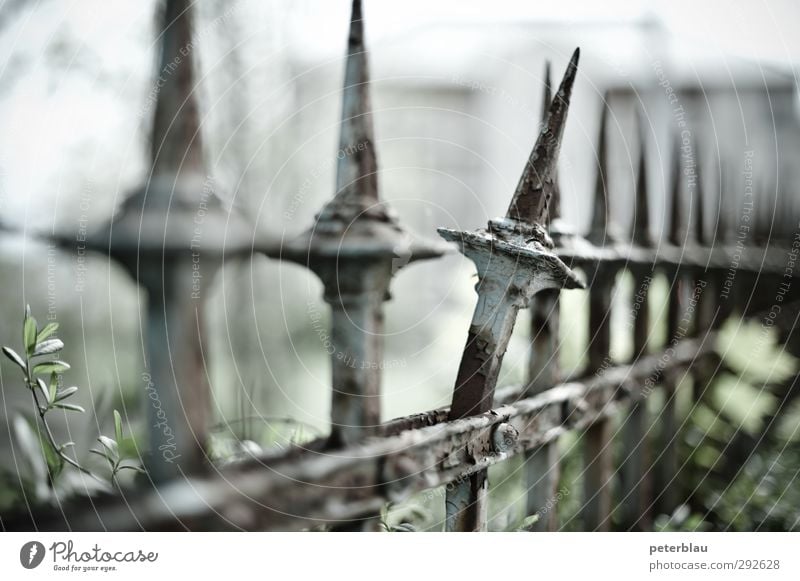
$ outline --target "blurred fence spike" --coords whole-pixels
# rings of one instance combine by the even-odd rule
[[[86,248],[109,254],[126,268],[136,281],[147,290],[146,375],[146,410],[150,450],[145,462],[150,478],[158,483],[197,470],[205,466],[210,404],[203,318],[204,298],[224,257],[249,256],[254,246],[271,247],[272,241],[257,235],[255,227],[237,213],[225,210],[204,163],[200,122],[196,95],[197,81],[193,70],[192,3],[188,0],[166,0],[162,17],[161,46],[151,145],[151,171],[145,184],[127,198],[111,222],[104,228],[87,236]]]
[[[648,247],[653,245],[653,241],[650,230],[648,179],[647,170],[647,136],[641,115],[639,118],[639,138],[640,144],[639,163],[636,184],[636,190],[634,212],[634,222],[632,234],[633,241],[640,246]]]
[[[575,49],[557,93],[551,105],[540,134],[527,162],[507,212],[506,217],[528,224],[543,223],[555,186],[558,158],[572,90],[577,72],[580,49]]]
[[[716,244],[724,245],[730,243],[734,236],[734,225],[732,221],[732,206],[735,207],[734,200],[726,200],[725,191],[732,192],[731,180],[726,166],[720,159],[718,169],[717,200],[718,210],[715,233]]]
[[[695,173],[694,177],[695,181],[694,194],[693,199],[696,210],[695,223],[695,242],[701,246],[708,246],[708,241],[706,235],[704,206],[705,202],[704,195],[704,190],[702,182],[703,176],[701,168],[701,161],[700,152],[697,140],[695,140],[693,149],[695,156]]]
[[[608,166],[608,145],[607,126],[609,111],[609,94],[605,93],[603,99],[598,136],[597,157],[597,172],[595,184],[593,214],[589,230],[586,239],[594,244],[599,245],[616,242],[611,224],[608,194],[608,181],[609,177]]]
[[[761,246],[769,240],[772,223],[772,210],[770,207],[770,198],[766,179],[762,178],[760,181],[753,180],[752,194],[750,198],[752,204],[751,208],[749,238],[751,245]],[[745,200],[747,200],[747,193],[745,190]]]
[[[552,195],[546,212],[548,217],[548,224],[561,218],[561,195],[558,177],[558,168],[556,167],[553,174]],[[543,127],[545,126],[551,105],[552,101],[551,63],[548,59],[545,64],[544,81],[541,121]]]
[[[203,153],[199,114],[196,95],[198,87],[194,74],[194,69],[191,57],[184,57],[181,51],[189,51],[192,46],[192,3],[187,0],[168,0],[164,5],[162,45],[159,72],[162,77],[166,77],[157,95],[151,140],[152,171],[154,175],[174,175],[178,177],[187,174],[190,180],[198,173],[202,180],[206,175]]]
[[[672,155],[672,167],[670,181],[672,195],[671,200],[670,224],[668,241],[675,246],[682,246],[685,241],[685,218],[684,205],[681,155],[680,140],[676,134]]]

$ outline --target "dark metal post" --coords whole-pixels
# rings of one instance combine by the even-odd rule
[[[583,523],[586,530],[603,530],[608,528],[611,505],[611,494],[610,483],[612,475],[611,425],[608,420],[602,419],[589,426],[584,435],[584,486]],[[618,266],[613,263],[590,262],[586,267],[590,285],[588,366],[585,372],[587,376],[599,372],[611,365],[610,348],[610,316],[611,302]],[[609,218],[609,207],[607,157],[607,129],[608,107],[605,101],[602,110],[598,152],[598,173],[596,182],[594,214],[587,240],[596,246],[614,246],[618,242],[616,232]]]
[[[647,394],[642,392],[641,387],[637,385],[633,394],[629,412],[622,431],[623,437],[625,459],[621,467],[622,487],[621,496],[622,520],[624,528],[638,530],[645,530],[649,529],[648,504],[645,500],[646,477],[645,462],[647,455],[646,434],[648,430]],[[633,277],[633,293],[631,311],[633,319],[633,344],[632,363],[640,358],[647,355],[650,329],[649,318],[649,290],[652,280],[653,270],[641,264],[631,269]],[[635,218],[632,236],[634,245],[643,248],[652,248],[653,239],[650,231],[645,139],[642,134],[639,168],[636,191]]]
[[[668,370],[662,378],[664,404],[657,418],[660,422],[660,431],[659,444],[654,467],[653,505],[655,514],[670,513],[676,506],[676,481],[678,468],[676,400],[677,394],[677,378],[674,370]],[[682,171],[680,143],[676,140],[673,155],[671,221],[668,240],[674,246],[686,248],[691,238],[686,215],[682,183]],[[670,345],[678,338],[685,292],[684,287],[686,281],[679,265],[668,269],[667,274],[672,278],[668,298],[666,345]]]

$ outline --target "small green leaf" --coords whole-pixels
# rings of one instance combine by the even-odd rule
[[[111,438],[102,435],[98,437],[98,440],[108,453],[110,458],[113,458],[115,462],[119,461],[119,452],[117,442]]]
[[[50,397],[49,391],[47,386],[41,378],[37,378],[36,385],[40,390],[42,394],[44,399],[48,404],[52,403]]]
[[[55,480],[64,468],[64,460],[43,433],[39,429],[39,437],[40,443],[51,477]]]
[[[69,397],[78,391],[77,387],[73,386],[65,389],[56,393],[54,401],[58,402]]]
[[[56,373],[52,373],[50,378],[49,385],[49,402],[58,401],[57,391],[58,387],[58,377]]]
[[[4,346],[2,350],[5,355],[15,363],[27,374],[27,367],[23,359],[12,349]]]
[[[33,353],[33,356],[39,356],[51,354],[55,353],[59,351],[64,348],[64,343],[60,339],[54,338],[55,339],[50,339],[37,344]]]
[[[59,447],[59,451],[63,452],[66,449],[70,447],[74,447],[75,445],[75,443],[70,441],[60,445]]]
[[[30,307],[28,306],[26,310],[26,314],[23,327],[23,342],[28,356],[32,355],[36,345],[37,327],[36,319],[30,314]]]
[[[60,403],[53,403],[51,407],[58,408],[70,411],[75,411],[83,413],[86,411],[82,406],[72,404]]]
[[[117,442],[121,442],[123,438],[122,429],[122,420],[119,412],[115,409],[113,412],[114,417],[115,437]]]
[[[33,370],[34,375],[49,375],[52,373],[60,374],[70,369],[70,365],[62,361],[54,360],[47,362],[41,363],[35,366]]]
[[[56,332],[59,327],[59,323],[55,322],[51,322],[46,325],[38,334],[36,338],[36,343],[39,344]]]
[[[137,458],[140,452],[138,447],[133,437],[123,435],[123,439],[117,441],[121,458]]]

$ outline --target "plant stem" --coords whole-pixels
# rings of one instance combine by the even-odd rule
[[[32,388],[32,392],[35,405],[37,411],[44,429],[48,441],[60,458],[83,473],[97,479],[97,477],[90,471],[82,466],[76,461],[72,459],[62,452],[60,446],[56,443],[55,438],[45,417],[47,409],[43,409],[40,405],[38,397],[35,388]],[[31,384],[29,377],[25,377],[29,385],[29,387]]]

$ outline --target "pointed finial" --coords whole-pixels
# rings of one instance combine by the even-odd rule
[[[551,63],[548,59],[545,63],[543,101],[541,120],[542,127],[545,125],[552,101],[551,70]],[[556,168],[553,180],[553,185],[552,196],[548,208],[548,219],[551,221],[560,218],[560,187],[558,177],[558,170]]]
[[[551,73],[551,62],[547,59],[545,63],[544,82],[543,103],[541,115],[541,119],[543,126],[546,121],[551,106],[552,100]]]
[[[199,114],[195,92],[197,87],[193,69],[192,54],[186,54],[186,47],[193,47],[192,32],[192,2],[188,0],[167,0],[164,9],[159,73],[161,84],[157,97],[153,124],[151,148],[152,172],[154,176],[167,176],[174,179],[187,177],[204,179],[206,175],[203,157]]]
[[[671,187],[672,191],[670,225],[668,241],[675,246],[682,246],[685,240],[684,212],[683,207],[684,202],[683,197],[681,173],[682,165],[681,160],[680,139],[676,134],[672,155]]]
[[[595,244],[601,244],[609,240],[609,227],[610,223],[608,197],[608,180],[609,176],[607,159],[608,153],[607,125],[609,112],[609,95],[607,91],[603,97],[601,113],[597,152],[598,167],[595,185],[595,190],[593,216],[586,239]]]
[[[547,210],[555,188],[556,170],[563,132],[566,121],[573,84],[576,76],[580,50],[576,49],[570,61],[558,91],[550,106],[543,127],[527,162],[507,212],[507,217],[526,224],[541,223],[545,220]]]
[[[777,185],[770,179],[764,178],[762,182],[762,186],[760,190],[756,192],[758,199],[756,202],[756,213],[758,217],[756,235],[756,242],[761,245],[773,242],[777,219],[777,195],[776,197]]]
[[[695,232],[695,242],[701,246],[705,246],[708,242],[705,233],[704,200],[704,193],[702,185],[702,180],[700,155],[697,140],[694,143],[695,167],[695,178],[694,201],[694,205],[696,209]]]
[[[734,205],[730,201],[725,199],[725,192],[732,192],[730,185],[730,180],[727,174],[727,168],[720,158],[720,154],[717,152],[718,168],[717,199],[717,217],[715,231],[715,243],[723,245],[730,241],[733,234],[733,226],[731,218],[730,206]]]
[[[377,166],[369,84],[368,57],[364,42],[364,33],[361,0],[353,0],[344,83],[336,185],[336,194],[321,212],[319,220],[340,219],[348,223],[360,215],[366,213],[384,219],[385,207],[377,205],[379,201],[377,177]]]
[[[633,231],[633,241],[640,246],[651,246],[653,242],[650,231],[649,209],[647,175],[647,151],[646,147],[647,137],[644,121],[641,112],[637,112],[637,116],[640,146],[640,154],[635,197],[635,211]]]

